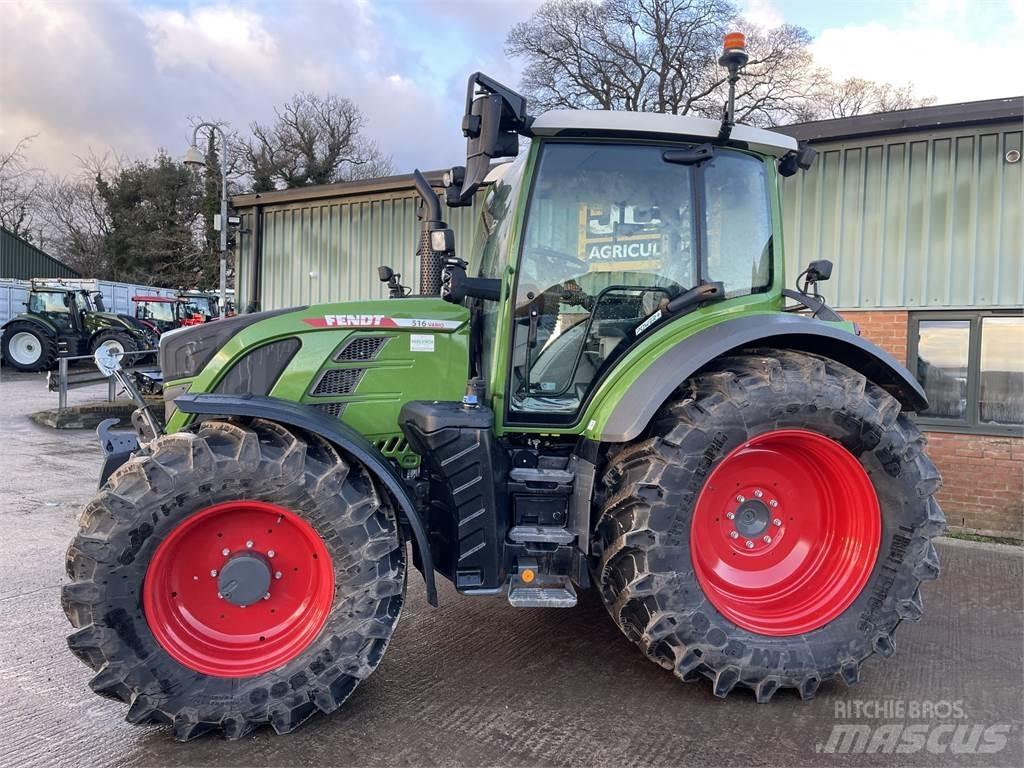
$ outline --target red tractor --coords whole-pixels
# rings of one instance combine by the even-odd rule
[[[190,301],[182,297],[152,296],[140,295],[131,297],[135,307],[135,318],[159,334],[175,328],[195,325],[203,323],[205,319],[201,311]]]

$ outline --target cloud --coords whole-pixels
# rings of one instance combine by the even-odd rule
[[[911,83],[919,96],[935,96],[940,104],[1020,95],[1024,88],[1017,63],[1024,46],[1024,4],[1021,0],[998,7],[999,24],[989,27],[990,17],[978,19],[980,12],[998,10],[994,5],[969,4],[963,0],[927,0],[909,5],[897,20],[884,24],[878,22],[827,28],[819,34],[812,46],[815,61],[830,68],[837,78],[858,77],[897,84]]]
[[[503,55],[506,28],[540,1],[465,4],[432,2],[420,4],[338,0],[281,4],[249,3],[140,6],[124,0],[61,3],[20,0],[5,5],[0,33],[0,146],[13,145],[22,135],[39,134],[32,146],[32,162],[65,174],[77,170],[77,155],[110,149],[133,158],[149,157],[161,146],[176,155],[190,140],[189,117],[225,120],[236,128],[273,119],[273,109],[298,91],[333,92],[353,99],[366,114],[368,134],[395,159],[396,170],[443,167],[460,161],[465,149],[459,126],[466,75],[478,68],[515,83],[519,69]]]

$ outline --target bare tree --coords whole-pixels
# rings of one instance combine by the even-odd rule
[[[110,277],[110,267],[105,248],[105,239],[111,231],[111,221],[104,201],[98,190],[98,180],[115,176],[127,163],[125,159],[110,152],[98,154],[90,150],[88,154],[78,158],[81,168],[76,175],[67,177],[51,176],[40,186],[38,211],[45,237],[45,248],[54,256],[83,274],[96,277]]]
[[[737,120],[765,127],[815,117],[829,108],[835,90],[828,72],[814,65],[809,48],[811,37],[804,28],[789,24],[766,30],[745,22],[730,0],[546,0],[528,20],[512,26],[506,41],[506,53],[525,60],[522,86],[535,108],[617,109],[719,117],[724,99],[725,72],[717,63],[722,37],[727,30],[745,31],[749,58],[737,95]],[[870,87],[870,98],[862,99],[857,109],[880,110],[912,100],[911,89],[861,81]],[[851,98],[836,109],[855,109]]]
[[[15,235],[31,240],[37,223],[37,208],[40,190],[43,180],[43,172],[29,164],[26,153],[31,142],[36,136],[22,137],[11,151],[0,152],[0,225]]]
[[[390,160],[382,154],[375,144],[361,135],[365,120],[356,105],[348,99],[332,94],[324,96],[308,93],[298,93],[280,109],[275,110],[277,120],[272,125],[263,125],[255,122],[250,126],[252,137],[240,145],[246,171],[251,178],[254,191],[260,191],[342,181],[389,173],[391,169]]]
[[[894,111],[924,106],[935,102],[935,98],[917,98],[909,84],[900,87],[887,83],[880,83],[859,78],[849,78],[842,81],[829,81],[829,88],[823,88],[814,100],[813,107],[814,118],[821,119],[849,117],[861,114]]]

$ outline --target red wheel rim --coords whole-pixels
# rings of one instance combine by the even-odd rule
[[[299,655],[320,632],[329,614],[334,594],[334,574],[331,558],[322,540],[309,523],[283,507],[264,502],[239,500],[217,504],[199,511],[181,522],[158,546],[147,569],[143,590],[144,611],[151,631],[167,653],[184,666],[207,675],[232,678],[257,675],[280,666]],[[246,597],[245,592],[261,591],[266,579],[266,594]]]
[[[841,445],[817,433],[796,429],[767,432],[748,441],[728,454],[711,474],[697,501],[691,527],[691,555],[697,579],[704,593],[717,610],[740,627],[763,635],[786,636],[810,632],[827,624],[844,612],[863,590],[877,559],[881,525],[879,502],[871,480],[858,460]]]

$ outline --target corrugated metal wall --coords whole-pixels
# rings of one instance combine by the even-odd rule
[[[0,278],[17,279],[46,278],[72,278],[79,277],[78,273],[33,245],[18,237],[4,228],[0,228]]]
[[[417,217],[418,197],[410,192],[347,197],[265,206],[262,220],[263,266],[261,274],[261,309],[271,309],[293,305],[357,299],[386,298],[387,290],[377,277],[377,267],[385,263],[402,275],[402,283],[417,291],[420,267],[415,253],[419,232]],[[476,235],[477,211],[475,207],[444,209],[448,224],[455,230],[457,253],[470,253]],[[252,245],[252,237],[243,237],[241,258],[238,271],[239,307],[247,307]],[[243,217],[243,229],[252,229],[252,210]]]
[[[828,258],[835,264],[832,280],[822,287],[831,304],[841,308],[920,308],[1021,306],[1024,302],[1024,234],[1022,230],[1022,162],[1008,163],[1005,153],[1021,149],[1022,131],[1018,124],[922,133],[906,133],[839,143],[820,143],[818,160],[809,172],[795,175],[783,183],[784,230],[789,282],[811,259]],[[387,293],[375,274],[378,264],[390,264],[415,291],[418,284],[416,198],[413,190],[264,205],[263,226],[262,309],[298,304],[384,297]],[[476,207],[444,210],[456,233],[459,254],[470,254],[477,227]],[[238,268],[239,308],[247,307],[253,237],[243,234]],[[243,229],[252,229],[252,208],[244,209]]]
[[[907,133],[840,143],[815,143],[819,156],[812,169],[783,181],[784,231],[788,274],[791,280],[811,259],[828,258],[836,264],[831,281],[822,288],[831,304],[841,308],[921,308],[1021,306],[1024,302],[1024,234],[1022,230],[1022,161],[1008,162],[1006,153],[1021,150],[1022,126],[1006,124],[923,133]]]

